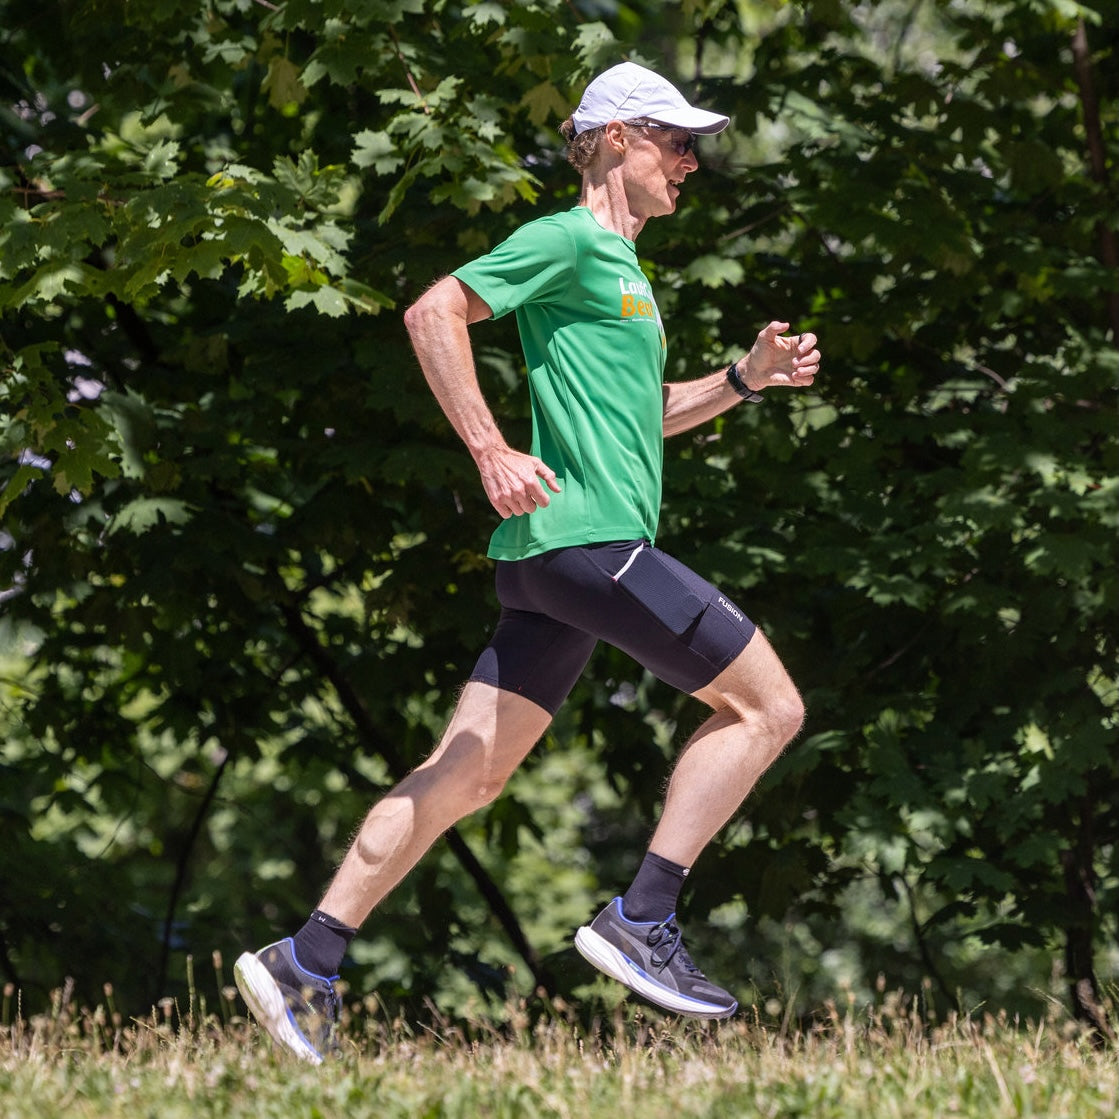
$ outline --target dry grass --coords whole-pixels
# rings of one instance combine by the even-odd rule
[[[0,1093],[7,1119],[236,1116],[371,1119],[587,1117],[828,1117],[894,1119],[952,1115],[1115,1118],[1119,1112],[1119,1053],[1097,1048],[1055,1009],[1047,1021],[1023,1024],[992,1017],[928,1022],[899,994],[885,994],[876,1007],[826,1007],[815,1024],[797,1029],[754,1009],[721,1026],[680,1022],[627,1004],[597,1020],[583,1019],[569,1007],[553,1004],[532,1016],[524,1006],[512,1007],[505,1025],[454,1025],[434,1013],[423,1023],[387,1020],[373,999],[351,1008],[344,1023],[341,1055],[317,1070],[274,1053],[255,1027],[237,1014],[232,991],[226,990],[217,1014],[192,1001],[184,1011],[168,1000],[143,1019],[122,1019],[108,990],[104,1002],[93,1008],[77,1006],[66,989],[57,992],[50,1013],[23,1018],[10,990],[6,995],[0,1032]]]

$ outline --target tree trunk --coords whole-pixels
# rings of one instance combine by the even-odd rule
[[[1092,179],[1102,186],[1106,186],[1109,178],[1107,168],[1106,151],[1093,75],[1085,21],[1080,18],[1072,42],[1074,72],[1079,89]],[[1106,267],[1119,275],[1119,246],[1115,233],[1102,218],[1097,225],[1100,259]],[[1119,290],[1107,293],[1107,316],[1114,344],[1119,348]]]
[[[1093,849],[1092,806],[1090,796],[1082,802],[1079,831],[1076,844],[1061,853],[1069,915],[1065,924],[1065,966],[1072,1010],[1075,1018],[1089,1027],[1094,1042],[1101,1045],[1113,1040],[1115,1035],[1100,1001],[1098,985],[1094,970],[1095,882],[1092,857]]]

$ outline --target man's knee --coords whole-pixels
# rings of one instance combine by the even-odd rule
[[[790,682],[790,686],[765,697],[754,707],[735,713],[746,734],[752,750],[763,752],[767,767],[776,761],[799,733],[805,719],[805,707],[799,694]]]
[[[694,694],[718,711],[723,710],[745,724],[751,724],[773,742],[775,752],[779,753],[799,732],[805,717],[804,703],[797,689],[764,635],[758,631],[739,657],[708,686]]]
[[[496,756],[491,744],[472,735],[458,734],[415,772],[416,777],[424,776],[429,795],[436,797],[443,803],[452,807],[457,818],[461,818],[491,803],[501,794],[513,770]]]
[[[804,722],[806,712],[804,702],[790,680],[788,686],[782,689],[776,694],[768,699],[764,709],[764,716],[772,729],[773,736],[780,740],[782,748],[798,734]]]
[[[454,804],[457,812],[466,815],[489,804],[500,795],[509,779],[544,732],[551,716],[545,709],[517,694],[478,682],[472,682],[465,687],[450,725],[435,752],[415,773],[431,771],[439,786],[441,796]]]
[[[512,774],[484,764],[476,771],[469,774],[463,781],[461,792],[465,807],[465,814],[469,814],[489,805],[500,796]]]

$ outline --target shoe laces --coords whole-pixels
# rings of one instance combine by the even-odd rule
[[[683,944],[682,935],[672,916],[652,928],[646,939],[648,946],[653,949],[651,960],[657,967],[664,968],[674,959],[679,967],[693,974],[702,975],[701,971],[693,962]]]
[[[327,991],[322,992],[324,996],[326,1016],[332,1025],[336,1025],[340,1020],[341,1002],[333,982],[329,982]]]
[[[329,980],[322,984],[305,983],[298,988],[299,997],[306,1008],[314,1015],[333,1026],[340,1021],[341,1001],[333,982]]]

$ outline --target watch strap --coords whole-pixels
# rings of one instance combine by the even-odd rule
[[[752,403],[757,403],[763,401],[763,396],[748,387],[742,379],[738,369],[737,360],[726,369],[726,380],[740,397]]]

